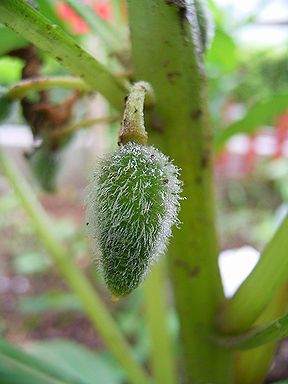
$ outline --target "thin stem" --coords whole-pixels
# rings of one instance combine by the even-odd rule
[[[144,285],[145,312],[148,328],[150,333],[151,347],[151,355],[152,371],[153,371],[156,383],[175,384],[177,383],[175,362],[175,357],[173,353],[173,347],[171,338],[167,324],[167,298],[165,292],[165,267],[163,259],[158,265],[154,267]]]
[[[287,279],[288,271],[288,260],[287,256],[288,242],[288,214],[271,240],[264,250],[259,261],[254,269],[248,277],[243,283],[233,297],[223,306],[222,311],[219,315],[218,320],[219,329],[224,333],[238,334],[247,331],[253,324],[269,303],[276,295]]]
[[[277,346],[276,340],[269,343],[259,347],[245,351],[237,352],[236,367],[236,378],[239,378],[235,384],[252,384],[264,382],[272,362],[274,352]],[[287,284],[285,284],[277,295],[257,320],[255,324],[256,327],[260,327],[274,319],[281,316],[287,308]],[[250,364],[252,360],[254,364]]]
[[[75,132],[80,129],[84,128],[88,128],[92,126],[103,124],[110,124],[119,121],[119,116],[109,116],[105,117],[90,119],[86,119],[79,122],[64,129],[59,130],[52,132],[51,131],[50,137],[65,137]]]
[[[46,18],[38,12],[24,0],[0,0],[0,22],[6,25],[39,48],[42,49],[73,73],[80,76],[91,88],[100,92],[117,110],[123,110],[123,101],[127,91],[126,84],[116,77],[111,73],[99,62],[79,46],[73,39],[58,26],[52,23]]]
[[[151,86],[146,82],[141,81],[134,84],[127,98],[119,135],[118,144],[121,145],[131,141],[144,145],[147,144],[148,136],[145,128],[144,117],[144,105],[145,97],[147,94],[148,103],[151,104],[153,99],[153,92]]]
[[[54,261],[59,271],[67,281],[71,288],[78,296],[82,304],[84,310],[97,331],[100,333],[107,346],[123,366],[127,375],[131,381],[136,384],[140,383],[147,384],[148,380],[147,376],[135,360],[132,354],[131,349],[118,329],[113,319],[107,310],[104,304],[85,276],[76,265],[68,252],[60,244],[54,231],[54,226],[38,201],[34,192],[30,186],[19,172],[14,166],[10,158],[2,151],[0,151],[0,164],[4,173],[5,174],[31,220],[38,235]]]
[[[288,313],[284,316],[276,320],[265,326],[254,329],[242,335],[237,336],[228,338],[217,338],[217,341],[219,344],[228,348],[238,349],[242,350],[255,348],[260,346],[274,341],[278,341],[282,339],[288,335]]]
[[[66,2],[92,29],[95,34],[101,38],[107,45],[111,51],[118,51],[121,46],[121,42],[123,42],[123,37],[119,36],[119,31],[116,31],[112,25],[106,21],[105,21],[99,16],[97,14],[94,10],[83,2],[78,0],[66,0]]]
[[[26,96],[28,92],[35,91],[39,91],[47,89],[59,88],[72,89],[76,89],[82,91],[87,91],[91,90],[87,84],[81,79],[76,77],[66,76],[55,76],[51,77],[36,77],[21,81],[13,85],[9,88],[7,92],[7,96],[11,99],[20,99]]]

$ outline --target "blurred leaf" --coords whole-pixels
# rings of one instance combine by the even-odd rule
[[[236,67],[238,63],[238,58],[237,47],[232,37],[222,29],[217,28],[216,30],[215,37],[212,44],[211,48],[207,52],[206,59],[207,65],[212,65],[218,69],[227,72],[233,71]]]
[[[66,293],[58,292],[49,292],[41,295],[26,298],[22,298],[18,303],[18,308],[22,313],[37,314],[54,311],[60,312],[71,311],[81,311],[82,309],[81,305],[78,299],[75,295]]]
[[[24,47],[28,45],[28,42],[17,34],[11,30],[5,27],[0,25],[0,55],[2,55],[12,50],[18,49]]]
[[[6,56],[0,58],[0,84],[3,85],[9,85],[17,81],[21,78],[21,73],[23,66],[23,62],[19,59]]]
[[[255,130],[264,126],[273,124],[274,119],[278,117],[283,112],[288,109],[288,92],[283,93],[275,94],[274,95],[256,103],[251,107],[243,118],[234,122],[227,127],[216,135],[215,145],[217,150],[220,150],[227,141],[229,139],[233,136],[240,133],[245,133],[250,134],[255,131]]]
[[[13,101],[7,97],[7,89],[4,87],[0,87],[0,122],[4,120],[9,117],[10,111],[11,113],[11,108],[13,104]]]
[[[36,178],[40,185],[45,191],[50,192],[55,191],[55,187],[58,165],[59,165],[58,156],[58,152],[52,151],[46,147],[41,147],[36,149],[29,158],[29,162],[32,170]]]
[[[61,371],[81,380],[84,384],[117,384],[122,382],[121,377],[122,376],[121,372],[108,361],[103,353],[95,353],[77,343],[59,340],[54,340],[31,345],[30,349],[31,353],[41,357],[42,360],[49,363],[53,367],[61,369]]]
[[[45,272],[50,265],[49,261],[42,255],[38,253],[34,252],[28,252],[30,253],[25,253],[18,255],[17,256],[13,258],[13,267],[16,273],[21,274],[30,274]]]
[[[80,380],[76,380],[72,375],[58,367],[55,367],[51,364],[41,360],[1,340],[0,343],[0,373],[1,383],[10,384],[83,384],[86,382]]]

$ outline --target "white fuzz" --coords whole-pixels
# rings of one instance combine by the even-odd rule
[[[105,279],[111,290],[121,295],[134,289],[146,275],[151,265],[159,256],[165,252],[171,233],[171,225],[179,223],[178,219],[179,203],[182,182],[178,180],[179,171],[164,154],[155,148],[130,142],[122,146],[117,150],[99,162],[93,174],[87,199],[87,225],[94,244],[94,253],[98,260]],[[117,283],[111,282],[111,277],[117,279]]]

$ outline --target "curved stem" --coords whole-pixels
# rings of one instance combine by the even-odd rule
[[[229,334],[237,334],[247,331],[253,324],[269,303],[276,295],[287,279],[288,271],[288,260],[287,256],[288,242],[288,214],[271,240],[264,250],[259,261],[254,269],[240,287],[233,297],[226,302],[218,318],[218,325],[221,332]]]
[[[280,340],[287,336],[288,336],[288,313],[284,316],[276,320],[265,326],[254,329],[244,334],[233,337],[227,338],[223,338],[219,337],[215,339],[219,344],[228,348],[239,349],[252,349],[271,342]]]
[[[133,85],[127,99],[126,98],[126,103],[120,130],[119,135],[118,144],[121,145],[125,144],[128,142],[133,141],[137,143],[145,145],[147,144],[148,136],[145,128],[144,119],[144,104],[146,94],[147,98],[146,104],[150,105],[153,101],[153,92],[151,87],[148,82],[140,81]]]
[[[74,89],[82,91],[91,91],[91,88],[81,79],[76,77],[68,76],[55,76],[51,77],[36,77],[21,81],[13,85],[9,88],[7,92],[7,96],[11,99],[20,99],[26,96],[28,92],[35,91],[39,91],[47,89],[59,88]]]
[[[132,383],[137,384],[148,384],[148,377],[134,358],[130,348],[105,306],[101,299],[88,280],[74,262],[71,256],[59,242],[52,223],[40,204],[33,190],[23,177],[14,166],[9,157],[0,149],[0,163],[1,167],[31,220],[34,227],[40,238],[50,255],[53,259],[59,271],[67,281],[73,291],[78,295],[84,310],[97,331],[100,333],[110,350],[120,362]]]
[[[91,119],[86,119],[72,125],[64,129],[59,130],[51,132],[52,133],[48,135],[51,137],[65,137],[78,130],[84,128],[88,128],[95,125],[104,124],[108,124],[116,122],[119,120],[119,116],[106,116],[108,117],[103,117]]]

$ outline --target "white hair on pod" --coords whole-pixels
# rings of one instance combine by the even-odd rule
[[[179,223],[177,216],[180,206],[180,193],[182,189],[182,183],[178,178],[179,170],[167,157],[154,147],[129,142],[98,162],[96,169],[93,173],[87,196],[87,222],[89,233],[93,240],[94,253],[97,258],[106,283],[113,294],[117,296],[125,296],[138,286],[148,273],[151,265],[159,256],[165,252],[171,233],[171,225]]]

